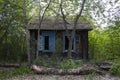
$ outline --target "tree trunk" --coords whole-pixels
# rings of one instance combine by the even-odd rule
[[[68,54],[68,58],[72,58],[72,49],[73,41],[71,37],[70,36],[69,41]]]
[[[37,48],[36,59],[38,57],[39,53],[39,45],[40,47],[39,43],[39,39],[40,33],[39,35],[40,31],[38,28],[38,30],[37,33],[38,31],[37,36]]]
[[[49,74],[62,75],[84,75],[91,74],[91,72],[94,72],[99,74],[103,74],[104,72],[105,71],[101,71],[99,68],[90,66],[87,65],[79,68],[73,69],[61,69],[51,68],[41,67],[43,66],[32,65],[31,67],[34,72],[38,74]]]
[[[26,2],[27,1],[23,0],[23,11],[24,19],[24,23],[26,30],[26,35],[25,33],[26,37],[26,44],[27,50],[28,62],[29,68],[31,66],[32,62],[30,52],[30,43],[29,36],[28,25],[26,13]]]

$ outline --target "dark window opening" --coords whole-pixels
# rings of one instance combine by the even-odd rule
[[[69,45],[69,41],[66,35],[65,38],[65,50],[68,50]]]
[[[45,50],[49,50],[49,36],[45,36],[44,39],[44,45],[45,43],[44,48]]]
[[[69,46],[69,40],[67,36],[65,36],[65,50],[68,50]],[[72,42],[72,49],[73,51],[73,47],[74,47]],[[74,41],[73,40],[73,42],[74,42]]]

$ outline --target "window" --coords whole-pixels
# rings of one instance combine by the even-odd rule
[[[44,48],[45,50],[49,50],[49,36],[44,36]]]
[[[69,45],[69,41],[66,35],[65,38],[65,50],[68,50]]]

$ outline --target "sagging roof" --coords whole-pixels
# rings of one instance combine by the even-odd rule
[[[44,18],[41,25],[40,30],[65,30],[64,23],[63,19],[61,18],[47,17],[48,18]],[[34,29],[39,29],[39,17],[35,17],[37,18],[33,18],[29,23],[29,25],[28,29],[31,29],[29,30]],[[89,23],[78,22],[76,29],[77,30],[92,30],[92,28]],[[67,20],[67,28],[68,30],[72,30],[74,26],[74,21],[72,20]]]

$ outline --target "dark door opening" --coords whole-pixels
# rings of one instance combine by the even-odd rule
[[[65,50],[68,50],[69,46],[69,40],[67,36],[65,36]],[[72,51],[73,49],[73,48],[74,46],[72,42]],[[73,42],[74,42],[74,41],[73,40]]]
[[[44,48],[45,50],[49,50],[49,36],[44,36]]]

